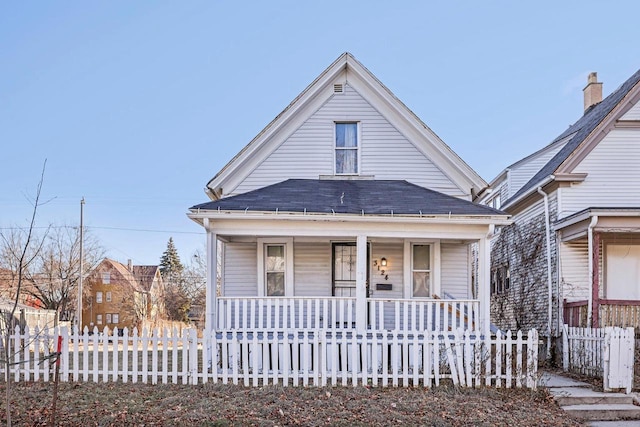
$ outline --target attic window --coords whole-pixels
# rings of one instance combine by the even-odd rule
[[[334,93],[344,93],[343,84],[334,84]]]

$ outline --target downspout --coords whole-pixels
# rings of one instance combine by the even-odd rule
[[[596,225],[598,221],[598,215],[592,217],[591,221],[588,227],[588,258],[589,280],[589,287],[590,291],[588,295],[587,322],[587,326],[591,326],[592,320],[593,298],[593,285],[594,281],[593,272],[593,230]]]
[[[551,359],[551,335],[552,313],[552,293],[551,250],[550,225],[548,194],[543,191],[542,187],[538,187],[537,192],[542,196],[544,201],[546,237],[547,257],[547,274],[548,298],[547,340],[546,353],[547,359]]]

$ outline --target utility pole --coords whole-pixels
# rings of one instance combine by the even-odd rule
[[[83,256],[84,258],[83,249],[83,210],[85,201],[83,196],[80,202],[80,242],[79,247],[80,251],[79,270],[78,294],[77,301],[77,313],[76,318],[78,330],[80,332],[82,328],[82,304],[83,282]]]

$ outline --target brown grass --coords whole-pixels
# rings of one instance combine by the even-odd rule
[[[580,425],[558,408],[545,389],[536,391],[507,389],[462,389],[444,385],[434,389],[412,388],[376,388],[360,387],[311,388],[272,386],[255,388],[215,384],[192,386],[107,383],[60,383],[57,420],[60,426],[101,426],[108,425],[131,426],[169,426],[173,425],[250,426],[300,425],[309,426],[336,425],[384,426],[399,425],[457,426],[575,426]],[[39,426],[49,425],[53,385],[49,383],[20,383],[14,385],[12,397],[12,417],[16,425]],[[4,384],[0,384],[0,393],[4,394]],[[3,411],[1,422],[6,421]]]

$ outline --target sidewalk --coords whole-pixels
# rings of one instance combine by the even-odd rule
[[[638,400],[638,395],[634,393],[629,394],[597,391],[593,390],[593,385],[554,373],[544,371],[538,383],[542,387],[548,388],[558,405],[577,419],[586,421],[591,427],[640,426],[640,407],[633,404],[634,399]]]

